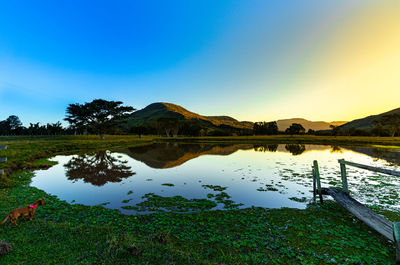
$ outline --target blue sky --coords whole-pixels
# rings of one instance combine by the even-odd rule
[[[314,120],[345,120],[359,117],[360,113],[367,115],[397,107],[392,95],[385,98],[385,105],[365,102],[355,109],[354,100],[343,101],[341,112],[326,106],[337,95],[330,91],[344,91],[350,83],[348,76],[336,70],[341,68],[340,61],[333,65],[326,63],[332,53],[356,53],[359,47],[344,47],[338,52],[331,44],[337,42],[344,43],[353,41],[342,28],[368,28],[368,24],[359,24],[367,18],[372,22],[392,23],[368,13],[369,9],[377,10],[372,1],[289,1],[207,1],[196,1],[7,1],[0,6],[0,121],[12,114],[18,115],[26,126],[30,122],[54,122],[64,119],[66,106],[71,103],[83,103],[98,98],[121,101],[138,109],[154,102],[166,102],[175,103],[195,112],[206,115],[230,115],[240,120],[273,120],[283,118],[302,117]],[[382,17],[390,17],[389,11],[398,7],[383,4]],[[309,106],[317,97],[320,101],[315,107],[319,112]],[[326,98],[320,95],[322,89],[330,90]],[[388,38],[387,42],[396,44],[397,39]],[[355,91],[362,85],[351,83]],[[382,62],[382,56],[369,63]],[[394,79],[390,84],[399,85],[398,79]],[[383,67],[394,67],[387,61]],[[389,86],[387,94],[393,93],[393,89]],[[369,83],[371,92],[375,87]],[[390,52],[395,55],[398,49]]]

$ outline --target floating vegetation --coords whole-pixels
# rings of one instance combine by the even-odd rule
[[[128,195],[132,194],[134,192],[131,190],[129,190],[127,194]]]
[[[181,196],[165,197],[159,196],[152,193],[148,193],[141,198],[146,199],[142,202],[135,205],[139,207],[140,211],[172,211],[177,212],[200,211],[209,210],[217,206],[215,202],[205,199],[187,199]]]
[[[305,197],[300,198],[296,197],[289,197],[290,200],[303,203],[307,201],[307,198]]]
[[[244,204],[240,203],[235,203],[234,201],[230,200],[231,196],[230,196],[225,192],[221,192],[215,195],[215,200],[218,204],[219,203],[223,204],[225,209],[236,209]]]
[[[258,191],[277,191],[279,190],[272,185],[268,184],[264,185],[267,187],[265,188],[261,187],[256,190]]]
[[[174,184],[170,183],[165,183],[160,185],[172,187],[175,186]]]
[[[227,187],[223,187],[218,185],[202,185],[203,188],[206,188],[211,189],[215,191],[223,191],[227,189]]]

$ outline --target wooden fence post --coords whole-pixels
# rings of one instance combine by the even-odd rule
[[[400,265],[400,222],[393,222],[393,235],[395,243],[396,251],[396,264]]]
[[[312,171],[313,183],[313,201],[315,204],[316,200],[316,193],[317,195],[316,186],[316,177],[314,167],[312,167]]]
[[[319,171],[318,164],[317,160],[314,160],[314,164],[313,162],[315,175],[316,177],[317,187],[320,199],[320,202],[323,203],[322,192],[321,186],[320,177]]]
[[[344,159],[339,159],[338,161],[340,164],[341,175],[342,181],[342,185],[343,191],[349,193],[348,189],[348,185],[346,171],[346,165],[342,162],[344,162]]]
[[[0,157],[0,162],[6,162],[7,160],[7,158],[5,157]],[[0,145],[0,150],[4,150],[7,149],[7,146],[3,145]],[[0,175],[3,175],[4,174],[4,170],[0,169]]]

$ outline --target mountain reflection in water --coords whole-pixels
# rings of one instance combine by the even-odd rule
[[[222,143],[193,143],[163,142],[149,145],[119,150],[98,152],[84,155],[58,156],[53,159],[59,163],[48,170],[37,170],[30,186],[36,187],[65,200],[86,205],[103,205],[108,208],[118,209],[125,214],[142,214],[158,211],[181,211],[181,206],[186,205],[186,211],[199,211],[206,199],[209,205],[217,205],[211,210],[252,207],[250,206],[274,208],[285,207],[304,208],[311,199],[312,179],[310,166],[316,158],[321,166],[321,179],[323,187],[340,186],[340,172],[337,160],[341,159],[396,170],[391,164],[399,161],[399,149],[392,148],[316,145],[297,143],[246,143],[242,144]],[[367,171],[348,168],[348,182],[352,193],[356,198],[364,203],[396,208],[393,197],[398,194],[399,179],[388,176],[371,174]],[[164,202],[158,206],[161,197]],[[371,194],[370,189],[377,192]]]
[[[91,155],[81,155],[74,157],[67,163],[64,166],[66,170],[66,175],[69,180],[76,181],[80,179],[87,183],[90,183],[96,186],[102,186],[109,182],[118,182],[135,174],[135,173],[131,171],[131,167],[126,165],[127,161],[123,161],[111,156],[111,152],[107,151],[101,151]]]
[[[324,150],[329,149],[329,146],[321,146],[298,144],[288,144],[284,145],[272,144],[207,144],[185,143],[156,143],[150,145],[135,147],[119,151],[128,155],[138,161],[144,162],[147,166],[158,169],[176,167],[192,159],[205,155],[220,155],[224,156],[232,154],[239,150],[253,150],[259,152],[274,152],[278,151],[283,152],[289,152],[293,155],[299,155],[308,150]]]

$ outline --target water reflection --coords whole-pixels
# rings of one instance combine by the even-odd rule
[[[31,185],[68,201],[90,205],[109,203],[105,207],[117,209],[126,214],[143,213],[158,211],[196,211],[208,209],[226,209],[256,206],[272,208],[288,207],[305,208],[308,201],[312,200],[312,184],[311,165],[313,160],[319,159],[322,187],[339,187],[341,180],[338,159],[346,160],[379,167],[389,167],[388,163],[399,161],[400,154],[397,150],[389,152],[385,149],[361,147],[342,147],[325,145],[283,144],[210,144],[186,143],[158,143],[150,145],[109,152],[99,152],[95,154],[67,156],[58,156],[54,158],[59,164],[47,170],[37,171]],[[399,179],[348,167],[348,182],[353,196],[363,203],[395,208],[400,199]],[[131,168],[135,169],[136,174],[132,172]],[[397,170],[390,165],[391,170]]]
[[[396,166],[400,166],[400,149],[399,147],[387,148],[377,148],[357,147],[348,147],[350,150],[367,155],[371,157],[373,157],[377,160],[381,160],[386,161],[388,165]]]
[[[325,150],[329,149],[329,146],[306,145],[302,144],[288,144],[284,145],[274,144],[212,144],[180,143],[156,143],[154,144],[131,148],[124,150],[120,150],[120,152],[124,153],[136,160],[140,161],[153,168],[160,169],[171,168],[179,166],[192,159],[205,155],[220,155],[225,156],[230,155],[240,150],[253,150],[257,152],[289,152],[295,156],[299,155],[308,150]]]
[[[90,183],[96,186],[102,186],[109,182],[120,182],[124,179],[129,177],[135,174],[135,173],[131,171],[131,167],[126,165],[127,161],[124,161],[112,156],[109,151],[101,151],[91,155],[80,155],[72,158],[64,166],[66,170],[66,175],[69,180],[76,181],[82,179],[85,183]]]
[[[303,153],[306,149],[306,148],[304,144],[286,144],[285,147],[285,149],[291,153],[293,155],[299,155]]]
[[[254,151],[261,152],[276,152],[278,148],[278,144],[266,144],[262,145],[256,144],[254,146]]]
[[[239,150],[249,150],[254,148],[253,144],[197,144],[175,143],[156,143],[154,144],[131,148],[121,151],[136,160],[140,161],[153,168],[171,168],[176,167],[190,160],[203,155],[224,155],[224,156],[232,154]]]
[[[343,152],[340,146],[334,145],[331,146],[331,151],[329,152],[334,153],[341,153]]]

